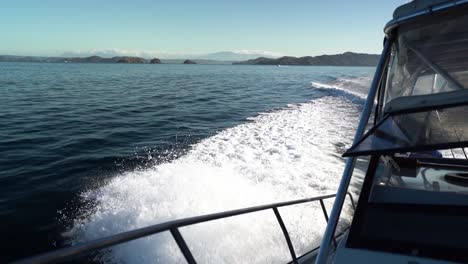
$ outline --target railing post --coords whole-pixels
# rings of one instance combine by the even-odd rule
[[[298,264],[297,258],[295,253],[294,248],[291,241],[287,230],[282,219],[277,207],[273,207],[275,208],[272,208],[279,223],[286,241],[292,258],[293,263]]]
[[[319,201],[324,215],[327,225],[329,220],[329,219],[327,211],[323,201],[323,199],[320,199]],[[336,248],[337,243],[335,238],[333,238],[333,242]]]
[[[351,205],[352,203],[353,210],[355,210],[356,209],[353,197],[352,197],[351,193],[347,192],[349,193],[347,193],[350,199]]]
[[[328,223],[329,217],[328,219],[328,214],[325,207],[324,203],[322,199],[319,200],[323,213],[325,218],[327,223]]]
[[[347,160],[333,206],[329,219],[322,241],[316,261],[317,264],[323,264],[327,263],[327,259],[329,254],[331,241],[333,240],[336,227],[347,192],[348,185],[349,185],[356,161],[356,157],[349,157]],[[373,108],[375,96],[382,79],[382,75],[387,64],[391,49],[392,41],[391,39],[387,39],[385,43],[384,48],[375,72],[363,110],[355,135],[353,142],[354,145],[361,139],[369,120]]]
[[[189,264],[196,264],[196,262],[187,245],[178,229],[179,228],[171,228],[170,231],[180,249],[186,260]]]

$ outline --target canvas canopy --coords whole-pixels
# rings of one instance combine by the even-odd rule
[[[365,135],[359,142],[346,152],[344,156],[350,156],[377,153],[391,153],[405,151],[413,151],[467,146],[468,137],[468,17],[467,12],[443,18],[431,17],[422,23],[402,25],[397,31],[393,45],[382,96],[381,100],[383,105],[379,123]]]

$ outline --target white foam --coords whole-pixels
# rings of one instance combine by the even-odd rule
[[[311,85],[316,88],[334,90],[350,94],[351,95],[356,96],[364,100],[367,96],[368,89],[370,85],[371,81],[371,77],[350,77],[348,78],[339,78],[333,81],[327,83],[315,82],[311,82]]]
[[[260,114],[245,123],[223,131],[194,145],[186,155],[175,160],[146,170],[128,172],[114,178],[105,186],[85,192],[81,197],[86,201],[92,201],[95,206],[86,212],[86,217],[76,220],[70,233],[74,243],[175,219],[272,202],[303,198],[334,192],[342,172],[343,162],[337,153],[337,144],[349,144],[357,121],[358,106],[343,98],[329,96],[299,105],[292,105],[285,109],[274,112]],[[269,212],[212,222],[181,230],[197,260],[204,263],[276,263],[289,261],[290,257],[283,236],[273,213]],[[128,263],[152,263],[183,262],[177,247],[168,234],[142,239],[113,248],[109,254],[103,255],[105,260]],[[301,253],[317,245],[326,223],[317,204],[310,204],[281,210],[297,251]]]

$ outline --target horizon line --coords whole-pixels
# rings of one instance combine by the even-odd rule
[[[377,55],[382,55],[379,53],[373,53],[350,51],[346,51],[339,53],[331,53],[316,55],[306,55],[302,56],[292,55],[270,56],[263,54],[259,54],[251,53],[253,54],[237,53],[234,51],[218,51],[218,52],[190,54],[181,55],[177,57],[147,56],[124,54],[103,55],[101,54],[83,54],[83,56],[79,56],[53,55],[22,55],[16,54],[0,53],[0,56],[25,57],[48,58],[85,58],[94,57],[107,58],[126,57],[130,57],[146,59],[148,60],[157,58],[163,60],[173,60],[194,59],[203,60],[224,61],[222,60],[210,59],[200,58],[200,57],[212,55],[220,53],[231,53],[235,55],[244,56],[256,56],[256,58],[262,57],[275,59],[285,57],[293,57],[297,58],[308,57],[329,56],[334,55],[342,55],[348,53],[360,54]],[[229,60],[223,60],[226,61],[231,61]]]

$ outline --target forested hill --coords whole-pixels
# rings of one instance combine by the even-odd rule
[[[257,65],[300,65],[323,66],[376,66],[380,55],[372,54],[346,52],[342,54],[328,55],[324,55],[312,57],[310,56],[300,57],[296,57],[286,56],[274,59],[270,58],[261,57],[245,61],[232,63],[234,64]]]

